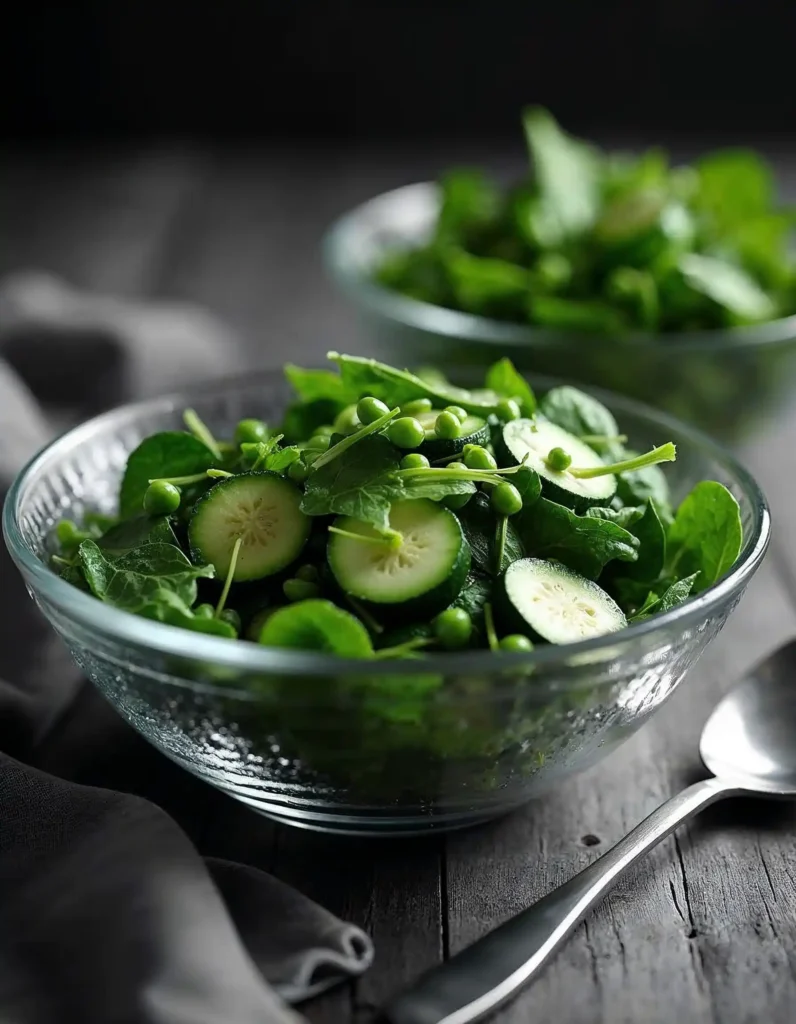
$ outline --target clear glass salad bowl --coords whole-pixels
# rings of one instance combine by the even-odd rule
[[[752,327],[658,335],[603,335],[514,324],[451,310],[400,295],[372,281],[372,271],[387,252],[424,243],[431,234],[439,206],[438,188],[432,183],[417,183],[382,194],[341,217],[331,228],[324,243],[326,263],[333,279],[354,304],[365,325],[370,354],[388,357],[410,367],[428,363],[485,365],[506,354],[523,371],[545,374],[565,373],[578,383],[591,384],[634,397],[676,415],[725,440],[738,440],[763,425],[791,393],[796,376],[796,315]]]
[[[411,833],[464,826],[502,814],[596,762],[640,727],[670,694],[724,624],[761,561],[769,539],[770,521],[765,499],[753,479],[731,456],[694,430],[629,400],[599,393],[638,449],[671,438],[678,446],[678,460],[670,469],[676,498],[702,478],[718,479],[733,491],[741,506],[746,541],[736,567],[717,585],[678,608],[616,634],[568,646],[546,646],[528,654],[470,652],[391,662],[350,661],[308,652],[281,650],[184,631],[113,609],[61,580],[46,564],[52,524],[65,515],[78,519],[87,508],[113,512],[119,478],[129,451],[148,433],[180,427],[183,408],[190,405],[221,436],[243,416],[278,417],[288,397],[280,374],[272,372],[127,406],[95,418],[52,443],[21,472],[7,498],[3,519],[6,541],[36,603],[63,639],[81,668],[125,719],[165,754],[193,773],[268,816],[300,826],[354,834]],[[534,380],[543,390],[559,381]]]

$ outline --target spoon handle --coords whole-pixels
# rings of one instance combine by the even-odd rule
[[[422,977],[413,988],[396,998],[384,1011],[382,1020],[390,1024],[471,1024],[493,1011],[533,977],[625,870],[692,815],[720,798],[742,792],[736,785],[713,778],[689,787],[660,806],[611,849],[584,870],[533,905]]]

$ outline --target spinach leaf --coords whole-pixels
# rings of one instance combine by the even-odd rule
[[[741,550],[743,539],[743,529],[738,502],[725,486],[715,481],[704,481],[697,484],[680,505],[667,536],[667,574],[680,576],[700,573],[694,592],[698,593],[711,586],[732,568]]]
[[[167,517],[154,517],[143,514],[118,523],[106,531],[97,541],[97,545],[109,558],[118,557],[146,544],[159,543],[177,546],[176,538]]]
[[[583,232],[594,224],[600,205],[600,177],[601,169],[599,156],[591,147],[565,134],[550,114],[540,108],[529,108],[523,114],[524,130],[538,185],[540,202],[546,226],[547,241],[553,245]]]
[[[135,515],[142,510],[144,495],[151,479],[187,476],[201,473],[214,465],[214,456],[209,447],[188,432],[169,431],[154,434],[146,438],[129,456],[121,485],[119,503],[120,516],[125,519]]]
[[[451,495],[472,494],[475,490],[474,483],[456,478],[454,473],[440,477],[420,472],[413,476],[403,477],[396,475],[401,456],[383,435],[370,435],[319,469],[312,471],[307,481],[300,509],[307,515],[346,515],[371,524],[378,530],[388,531],[390,506],[397,500],[427,498],[435,501]]]
[[[680,258],[678,266],[687,284],[695,291],[711,300],[726,311],[733,323],[752,323],[764,321],[778,315],[775,303],[753,278],[742,269],[717,258],[694,253],[686,253]]]
[[[233,639],[237,639],[237,632],[229,622],[215,617],[210,618],[196,615],[177,593],[164,587],[153,591],[149,600],[136,612],[143,617],[196,632]]]
[[[531,276],[528,270],[509,261],[472,255],[457,247],[446,250],[441,258],[458,308],[478,316],[492,316],[511,319],[521,319],[531,285]]]
[[[555,560],[591,579],[596,579],[606,564],[615,559],[625,562],[633,562],[637,559],[639,542],[633,534],[612,522],[604,519],[577,515],[565,507],[544,498],[539,498],[534,504],[523,509],[515,519],[515,524],[528,555]]]
[[[603,519],[614,523],[622,528],[630,530],[631,526],[641,519],[645,511],[643,507],[626,506],[619,509],[599,506],[593,506],[586,510],[585,515],[588,517]]]
[[[597,452],[609,456],[611,461],[618,461],[625,457],[625,451],[619,438],[619,429],[613,414],[597,400],[590,395],[570,386],[562,386],[550,390],[541,400],[540,411],[550,421],[575,436],[584,438],[585,442]],[[605,440],[589,440],[592,438]]]
[[[771,207],[774,197],[774,185],[771,170],[758,154],[750,150],[735,149],[715,152],[700,159],[696,164],[698,183],[696,202],[699,207],[710,214],[713,222],[722,227],[730,227],[744,222],[751,218],[767,212]]]
[[[631,472],[620,474],[617,478],[617,497],[626,505],[642,505],[651,500],[655,501],[659,517],[667,524],[671,519],[671,496],[667,478],[659,465],[653,465]],[[641,453],[627,448],[624,458],[632,458]]]
[[[351,658],[372,658],[373,646],[366,628],[355,616],[324,599],[308,599],[276,610],[267,620],[261,632],[259,642],[266,646],[323,652]]]
[[[334,399],[322,398],[310,401],[293,403],[286,411],[280,429],[285,439],[293,443],[304,441],[313,435],[319,427],[332,423],[345,406]]]
[[[193,566],[179,548],[170,544],[160,543],[146,544],[114,559],[109,559],[94,541],[86,540],[80,545],[80,558],[85,576],[93,594],[101,600],[127,611],[137,612],[154,601],[156,593],[163,589],[171,590],[188,606],[193,604],[197,597],[196,578],[212,578],[214,574],[213,566]]]
[[[389,529],[389,509],[395,495],[395,485],[385,479],[386,474],[397,469],[400,461],[400,453],[382,435],[370,435],[337,458],[311,473],[307,481],[300,509],[307,515],[347,515],[366,522],[383,531]]]
[[[372,359],[329,352],[328,357],[339,365],[342,378],[350,389],[359,396],[371,395],[382,400],[392,409],[417,398],[430,398],[437,407],[454,404],[473,414],[486,416],[497,411],[502,397],[489,390],[472,391],[436,381],[424,380],[407,370],[399,370]]]
[[[666,532],[657,511],[654,500],[649,500],[642,517],[628,526],[629,531],[639,540],[638,560],[626,568],[626,574],[629,578],[651,582],[658,578],[664,567],[666,552]]]
[[[357,396],[350,391],[340,375],[329,370],[323,369],[305,369],[289,363],[284,366],[285,376],[299,399],[305,403],[313,402],[319,400],[327,400],[338,404],[342,407],[350,404],[356,400]]]
[[[638,622],[655,615],[664,613],[685,602],[690,595],[699,574],[693,574],[669,585],[659,597],[654,590],[649,591],[646,598],[641,606],[635,614],[629,618],[628,622]]]
[[[621,312],[606,302],[548,295],[534,295],[529,302],[530,318],[536,324],[566,330],[601,333],[621,333],[626,326],[625,319]]]
[[[482,230],[493,222],[501,205],[501,197],[495,185],[479,170],[459,169],[443,175],[440,182],[441,200],[435,235],[436,244],[460,244],[468,241],[475,241]]]
[[[495,551],[496,517],[491,508],[489,499],[483,492],[474,496],[466,506],[457,513],[466,539],[470,546],[472,559],[471,564],[473,572],[485,575],[494,575],[496,556]],[[501,571],[514,561],[524,557],[523,546],[510,518],[507,524],[503,561],[501,567]]]
[[[504,357],[490,367],[487,373],[485,382],[487,387],[497,394],[509,398],[519,401],[522,417],[532,418],[536,410],[537,404],[535,396],[528,382],[516,369],[510,360]]]

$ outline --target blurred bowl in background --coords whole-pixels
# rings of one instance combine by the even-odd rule
[[[672,692],[730,615],[762,560],[771,534],[769,512],[758,486],[733,457],[694,430],[632,401],[598,393],[639,449],[667,437],[677,444],[678,458],[668,474],[678,501],[701,479],[716,479],[730,488],[740,502],[745,546],[727,577],[681,606],[617,633],[566,646],[538,646],[530,655],[470,651],[376,664],[303,651],[277,649],[190,632],[121,611],[72,586],[48,568],[48,546],[54,524],[65,515],[80,520],[87,508],[113,512],[127,455],[147,434],[182,427],[182,411],[190,405],[219,436],[229,436],[240,418],[253,415],[278,422],[290,396],[281,372],[190,388],[181,394],[145,401],[101,415],[53,442],[18,475],[2,511],[5,540],[35,602],[67,645],[79,666],[123,717],[156,747],[189,771],[271,818],[305,827],[358,834],[412,833],[465,826],[500,815],[597,762],[643,725]],[[534,380],[543,391],[562,381]]]
[[[475,316],[408,298],[373,281],[372,270],[391,250],[418,246],[431,236],[439,206],[437,185],[425,182],[406,186],[376,197],[338,219],[324,239],[325,258],[332,277],[357,308],[367,332],[368,353],[413,366],[429,363],[479,367],[506,355],[523,371],[546,374],[563,374],[577,382],[597,386],[635,397],[696,425],[723,440],[738,441],[764,426],[786,401],[796,380],[796,315],[751,327],[657,335],[632,334],[617,336],[559,331]]]

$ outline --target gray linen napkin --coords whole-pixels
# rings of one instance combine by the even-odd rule
[[[303,1019],[287,1007],[367,968],[372,958],[371,940],[362,932],[256,868],[200,856],[188,836],[165,811],[168,779],[183,775],[137,739],[127,747],[118,742],[117,730],[133,733],[119,721],[110,725],[107,708],[80,678],[65,650],[34,607],[4,547],[0,544],[0,1019],[22,1024],[227,1024],[297,1024]],[[0,284],[0,502],[19,467],[53,434],[53,408],[59,426],[124,399],[177,387],[242,363],[233,337],[211,317],[192,308],[168,304],[147,305],[78,293],[44,274],[20,274]],[[149,777],[148,799],[115,789],[120,780]],[[129,748],[131,764],[119,765]]]

